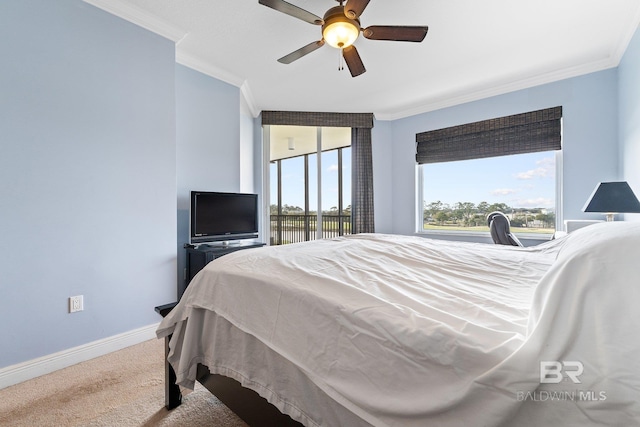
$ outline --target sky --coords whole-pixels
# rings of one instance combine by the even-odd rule
[[[297,206],[304,209],[304,157],[282,160],[282,177],[283,205]],[[321,160],[322,182],[322,209],[327,210],[338,205],[338,159],[337,150],[323,152]],[[351,147],[343,149],[343,209],[351,204]],[[317,211],[317,174],[317,155],[309,155],[310,210]],[[271,168],[270,190],[271,204],[277,204],[277,183],[276,166],[272,163]]]
[[[489,203],[504,203],[513,208],[555,208],[555,152],[541,152],[481,159],[423,165],[423,177],[424,199],[427,203],[438,201],[452,205],[458,202],[471,202],[475,204],[485,201]]]

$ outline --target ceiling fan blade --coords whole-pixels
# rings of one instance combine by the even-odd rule
[[[373,40],[405,41],[412,42],[419,42],[423,41],[428,31],[428,26],[369,26],[362,31],[365,38]]]
[[[367,6],[370,0],[349,0],[344,8],[344,12],[347,17],[351,19],[356,19],[360,17],[364,10]]]
[[[323,46],[325,43],[323,39],[313,42],[279,59],[278,58],[278,62],[285,64],[289,64],[295,61]]]
[[[355,46],[351,45],[343,49],[343,56],[352,76],[352,77],[356,77],[366,72],[366,70],[357,50],[356,50]]]
[[[259,0],[259,4],[266,6],[278,11],[302,20],[309,23],[317,25],[323,25],[323,19],[315,15],[314,14],[287,2],[283,0]]]

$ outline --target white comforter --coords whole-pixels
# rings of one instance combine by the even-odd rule
[[[290,361],[322,391],[365,422],[375,426],[548,425],[632,425],[640,420],[640,316],[636,307],[640,299],[639,267],[640,223],[597,224],[577,231],[564,238],[531,248],[435,241],[423,238],[373,234],[237,252],[213,261],[195,277],[177,307],[163,320],[157,332],[160,337],[173,333],[170,359],[181,385],[192,386],[197,362],[220,364],[220,358],[212,354],[226,351],[220,343],[213,350],[201,334],[210,328],[195,321],[208,311],[216,314]],[[567,362],[565,372],[584,367],[577,377],[581,383],[540,384],[540,362]],[[251,378],[257,392],[269,388],[268,398],[282,410],[309,405],[304,396],[261,384],[262,378]],[[328,425],[326,420],[296,410],[287,412],[307,425]],[[245,376],[234,367],[235,376]]]

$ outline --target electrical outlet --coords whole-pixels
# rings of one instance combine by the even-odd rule
[[[83,295],[78,295],[80,296],[75,296],[69,297],[69,313],[72,313],[85,310],[84,309],[83,304]]]

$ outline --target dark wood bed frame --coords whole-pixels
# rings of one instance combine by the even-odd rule
[[[201,384],[251,427],[304,427],[301,423],[295,421],[289,416],[281,412],[264,398],[254,391],[244,387],[236,380],[217,374],[211,374],[206,366],[199,363],[197,373],[197,381]],[[180,388],[176,383],[176,377],[175,372],[167,360],[171,335],[165,338],[165,407],[170,410],[179,406],[182,402],[182,396]],[[155,311],[164,317],[174,308],[177,302],[155,307]]]

